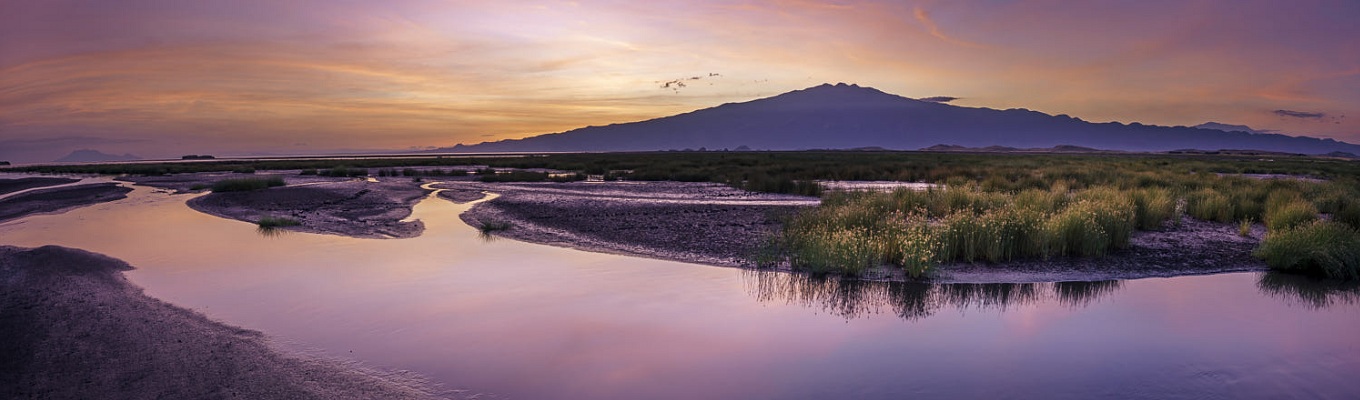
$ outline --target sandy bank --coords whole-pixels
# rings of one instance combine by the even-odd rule
[[[198,211],[220,217],[254,223],[266,216],[291,218],[302,225],[283,229],[306,232],[366,238],[405,238],[419,236],[425,226],[419,221],[401,221],[411,214],[413,205],[430,192],[408,178],[351,179],[279,174],[287,182],[288,186],[252,191],[211,193],[189,200],[188,206]],[[138,184],[185,192],[196,186],[208,186],[217,181],[230,178],[254,177],[265,178],[272,174],[247,175],[235,174],[182,174],[169,176],[127,178]]]
[[[479,197],[482,190],[501,195],[496,199],[481,203],[462,215],[463,220],[476,227],[485,221],[510,222],[513,228],[493,234],[518,240],[598,252],[615,253],[721,266],[754,267],[749,257],[773,234],[779,231],[781,219],[801,208],[817,204],[816,198],[750,193],[715,184],[666,182],[576,183],[495,184],[461,183],[439,185],[442,197],[462,199]],[[1178,225],[1168,224],[1163,230],[1135,232],[1130,247],[1101,258],[1071,258],[1015,262],[1001,264],[959,263],[941,266],[933,281],[944,283],[999,283],[1109,280],[1267,270],[1266,264],[1250,255],[1264,234],[1264,227],[1257,226],[1250,237],[1239,236],[1237,225],[1213,223],[1186,218]],[[904,274],[891,269],[868,279],[885,280],[908,280]]]
[[[33,214],[62,212],[68,210],[89,205],[126,198],[126,194],[133,190],[114,183],[98,183],[40,189],[34,189],[0,199],[0,223]]]
[[[338,361],[291,355],[272,349],[263,334],[218,323],[202,315],[147,297],[120,273],[132,268],[123,262],[100,254],[53,246],[30,249],[0,246],[0,335],[0,398],[166,398],[189,399],[232,398],[257,399],[325,399],[348,398],[397,399],[434,398],[432,390],[410,375],[384,374]]]

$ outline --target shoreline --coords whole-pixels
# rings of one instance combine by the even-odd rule
[[[657,182],[662,184],[637,194],[612,197],[610,183],[597,184],[606,190],[572,190],[562,186],[582,183],[548,184],[489,184],[477,183],[441,185],[445,199],[480,197],[482,191],[494,193],[499,197],[479,203],[459,217],[474,228],[483,222],[510,222],[511,229],[488,232],[497,237],[586,251],[752,270],[757,269],[744,252],[755,252],[764,235],[776,232],[779,217],[760,214],[770,211],[759,207],[786,201],[783,212],[796,212],[798,208],[809,206],[801,196],[724,193],[728,190],[742,192],[722,185]],[[1015,261],[997,264],[975,263],[944,264],[926,283],[1021,283],[1133,279],[1266,271],[1266,264],[1250,255],[1265,234],[1265,228],[1258,223],[1247,238],[1239,235],[1237,225],[1206,222],[1186,217],[1178,224],[1168,224],[1160,230],[1134,232],[1129,247],[1102,257]],[[682,227],[689,243],[717,238],[740,244],[679,247],[659,243],[645,228]],[[914,281],[899,270],[886,267],[858,279],[874,281]],[[695,210],[689,207],[719,197],[728,201]],[[748,223],[735,240],[724,226],[743,226],[742,220]],[[751,220],[767,224],[759,230],[749,229]],[[734,198],[742,198],[751,206],[732,205]],[[795,272],[786,267],[761,269]],[[676,201],[677,196],[695,196],[686,201]],[[624,229],[632,225],[643,229]]]
[[[0,345],[0,398],[205,398],[314,399],[339,398],[420,399],[446,398],[454,392],[438,390],[418,375],[374,370],[349,361],[291,353],[276,348],[265,334],[217,322],[203,314],[149,297],[122,273],[134,268],[121,260],[87,251],[56,246],[25,248],[0,245],[0,335],[6,338]]]
[[[291,175],[284,171],[249,176],[282,176],[289,186],[246,192],[205,193],[185,202],[191,209],[218,217],[256,223],[263,216],[295,218],[302,225],[278,229],[361,238],[407,238],[419,236],[425,227],[421,221],[406,221],[415,205],[435,189],[443,189],[436,197],[457,203],[476,201],[493,192],[497,198],[479,202],[457,217],[475,229],[485,222],[510,223],[510,229],[488,231],[488,236],[586,251],[723,267],[755,269],[752,260],[770,235],[777,233],[784,218],[821,201],[812,197],[748,192],[721,184],[660,181],[537,183],[512,182],[486,183],[457,178],[431,183],[413,182],[407,178],[359,179]],[[1250,255],[1266,232],[1258,223],[1249,237],[1238,236],[1237,226],[1196,220],[1186,217],[1177,225],[1168,224],[1160,230],[1134,232],[1129,247],[1102,257],[1015,261],[997,264],[955,263],[942,265],[927,281],[935,283],[1018,283],[1150,278],[1268,270],[1265,264]],[[188,188],[242,175],[201,173],[156,177],[130,177],[122,180],[181,193],[196,193]],[[913,281],[896,268],[885,267],[855,279],[882,281]],[[786,266],[764,270],[793,271]]]

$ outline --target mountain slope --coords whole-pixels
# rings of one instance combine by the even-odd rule
[[[1204,129],[1112,123],[1092,123],[1063,115],[1055,116],[1023,109],[1003,110],[963,107],[936,102],[921,101],[885,93],[875,89],[843,84],[827,84],[743,103],[731,103],[687,113],[645,121],[584,128],[521,139],[458,146],[440,151],[476,152],[597,151],[644,151],[693,148],[721,149],[743,147],[768,150],[837,149],[872,147],[907,150],[942,144],[970,147],[1003,146],[1021,148],[1041,148],[1065,145],[1125,151],[1166,151],[1178,149],[1252,149],[1311,154],[1321,154],[1335,151],[1360,152],[1360,146],[1326,139]]]

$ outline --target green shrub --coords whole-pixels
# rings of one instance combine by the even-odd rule
[[[1351,280],[1360,279],[1360,231],[1340,223],[1325,221],[1316,221],[1312,223],[1269,233],[1259,249],[1254,253],[1257,257],[1263,259],[1271,268],[1276,270],[1322,276],[1330,278]]]
[[[1167,221],[1174,217],[1176,208],[1176,200],[1169,190],[1161,188],[1135,189],[1131,193],[1131,195],[1135,210],[1137,228],[1144,230],[1158,229]]]

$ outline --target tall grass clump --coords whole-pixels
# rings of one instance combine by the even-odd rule
[[[1219,222],[1230,222],[1234,221],[1235,211],[1235,207],[1228,197],[1213,189],[1206,188],[1190,193],[1187,197],[1187,212],[1190,216],[1201,220]]]
[[[865,228],[858,229],[808,229],[791,236],[788,245],[792,250],[789,256],[789,263],[796,268],[816,273],[840,273],[857,275],[882,263],[882,250],[878,247],[884,244]]]
[[[1308,224],[1278,231],[1271,231],[1255,253],[1257,257],[1263,259],[1271,268],[1276,270],[1314,275],[1337,279],[1353,280],[1360,279],[1360,231],[1340,223],[1328,221],[1315,221]]]
[[[273,176],[266,178],[241,178],[227,179],[215,182],[211,187],[212,192],[229,192],[248,191],[264,189],[271,187],[285,186],[286,184],[282,178],[278,176]]]
[[[1268,202],[1264,221],[1269,231],[1275,231],[1289,229],[1318,219],[1318,210],[1313,203],[1299,198],[1286,201]]]
[[[1146,188],[1131,191],[1131,200],[1133,201],[1137,228],[1143,230],[1151,230],[1160,228],[1164,223],[1175,216],[1176,206],[1176,199],[1169,190],[1162,188]]]
[[[963,185],[946,190],[834,193],[825,198],[821,207],[805,211],[786,224],[779,242],[791,267],[812,272],[858,274],[881,265],[895,265],[911,276],[923,276],[940,263],[961,261],[998,263],[1015,260],[1069,256],[1098,256],[1126,246],[1137,223],[1136,203],[1128,192],[1109,187],[1099,187],[1068,193],[1065,185],[1049,191],[1026,190],[1014,195],[982,191],[971,185]]]
[[[1360,229],[1360,199],[1355,199],[1348,203],[1341,206],[1337,212],[1333,214],[1333,221],[1345,224],[1356,229]]]

